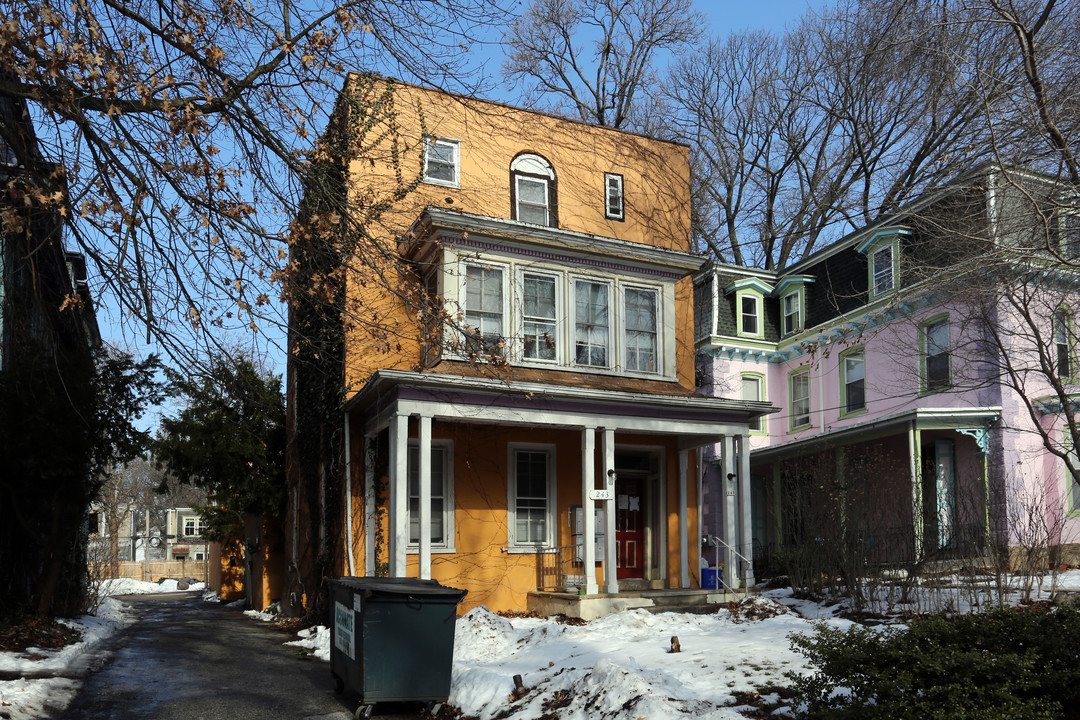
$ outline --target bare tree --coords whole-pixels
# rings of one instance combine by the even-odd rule
[[[0,94],[25,101],[37,128],[37,151],[26,117],[6,117],[0,127],[4,158],[24,170],[22,178],[4,188],[12,203],[21,207],[63,205],[69,236],[90,259],[98,293],[111,296],[121,314],[175,356],[189,361],[219,329],[242,329],[251,334],[283,321],[282,284],[289,277],[287,223],[293,216],[310,167],[307,154],[331,111],[347,70],[377,68],[437,84],[469,89],[465,50],[483,25],[499,15],[498,0],[349,0],[333,4],[273,3],[82,0],[73,3],[5,1],[0,26]],[[24,230],[23,215],[3,212],[4,232]]]
[[[714,41],[675,65],[666,86],[669,133],[692,144],[695,158],[696,236],[723,261],[772,269],[788,266],[849,230],[875,220],[992,152],[986,111],[998,112],[1004,92],[1015,85],[1017,73],[1009,70],[1000,33],[955,20],[949,4],[887,0],[856,2],[849,0],[809,16],[783,35],[756,33],[731,35],[725,42]]]
[[[648,119],[639,110],[654,90],[656,57],[663,52],[679,52],[695,41],[704,23],[703,15],[694,10],[692,0],[535,0],[509,29],[505,39],[511,50],[503,68],[506,78],[523,84],[529,104],[577,117],[583,121],[613,127],[641,127]]]

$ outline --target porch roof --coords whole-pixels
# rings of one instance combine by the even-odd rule
[[[904,431],[912,422],[918,430],[938,430],[985,431],[1001,417],[1002,406],[955,408],[948,407],[930,408],[916,408],[897,414],[848,426],[829,432],[821,433],[753,450],[750,457],[756,462],[777,459],[828,443],[846,445],[896,434]],[[983,443],[977,436],[975,441]]]
[[[618,431],[679,436],[681,449],[714,443],[722,435],[747,435],[749,421],[778,409],[766,402],[697,396],[638,393],[524,381],[508,383],[493,379],[436,373],[390,370],[380,370],[373,374],[361,390],[345,403],[345,411],[360,413],[366,434],[384,429],[394,415],[426,415],[436,419],[490,424],[571,428],[602,427]]]

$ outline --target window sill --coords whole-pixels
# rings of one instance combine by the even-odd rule
[[[791,427],[788,432],[793,433],[801,432],[810,429],[814,427],[812,423],[807,423],[799,426]]]
[[[453,547],[431,547],[431,554],[452,554],[456,553],[456,549]],[[406,551],[406,555],[415,555],[419,554],[419,548],[415,546],[409,546]]]
[[[553,545],[533,546],[506,546],[502,548],[503,552],[509,554],[538,554],[555,549]]]
[[[426,178],[426,177],[421,180],[423,184],[454,188],[460,188],[460,183],[456,182],[446,181],[433,178]]]
[[[867,414],[868,410],[866,407],[861,408],[861,409],[848,412],[841,412],[839,416],[841,420],[859,416]]]

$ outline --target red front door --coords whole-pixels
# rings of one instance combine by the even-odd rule
[[[616,482],[616,529],[617,579],[636,579],[644,576],[643,482],[636,478],[619,478]]]

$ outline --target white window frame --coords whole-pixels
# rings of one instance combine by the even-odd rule
[[[507,485],[508,495],[507,518],[508,540],[507,552],[534,552],[539,549],[554,547],[556,540],[556,446],[551,444],[510,443],[508,447],[508,481]],[[539,452],[547,455],[546,484],[547,495],[545,506],[545,539],[540,542],[518,541],[517,534],[517,452]]]
[[[444,453],[442,486],[443,506],[443,542],[432,541],[431,548],[433,552],[451,553],[455,551],[455,533],[454,476],[454,454],[453,441],[448,439],[440,439],[429,442],[433,451],[438,450]],[[412,527],[413,519],[411,509],[413,496],[408,488],[412,466],[413,450],[419,459],[419,440],[408,440],[405,480],[407,484],[406,497],[407,495],[406,512],[409,531],[406,553],[414,554],[419,552],[419,542],[412,542]],[[433,481],[432,497],[435,497]]]
[[[184,520],[183,537],[201,537],[205,531],[205,522],[200,516],[185,516]],[[192,532],[189,532],[188,526],[189,522],[193,525]]]
[[[515,344],[515,358],[523,363],[553,366],[561,366],[566,364],[565,320],[566,314],[563,308],[563,300],[565,293],[564,274],[559,272],[528,266],[518,266],[516,274],[515,296],[513,302],[516,326],[515,333],[517,340]],[[552,279],[554,286],[555,315],[552,336],[555,343],[555,357],[550,359],[525,357],[525,322],[525,275]]]
[[[737,330],[738,336],[757,338],[764,338],[763,313],[764,300],[763,295],[756,291],[738,290],[736,294],[736,310]],[[746,329],[745,317],[749,314],[743,312],[743,300],[753,300],[755,309],[753,316],[755,320],[756,328],[753,332]]]
[[[514,214],[517,221],[548,227],[551,227],[551,180],[545,177],[521,173],[515,173],[514,177],[515,187],[515,201]],[[535,183],[543,186],[544,192],[544,203],[540,205],[522,200],[521,182]],[[521,209],[523,205],[532,208],[543,208],[544,214],[544,222],[538,223],[522,218]]]
[[[781,297],[781,314],[782,336],[788,336],[796,334],[803,329],[803,294],[801,288],[785,294]],[[794,297],[795,313],[788,313],[788,301]],[[789,326],[788,317],[793,317],[794,321]]]
[[[892,240],[884,243],[873,250],[869,256],[869,267],[870,297],[875,298],[883,296],[892,292],[896,289],[897,261],[898,254],[896,241]],[[879,287],[879,272],[877,266],[877,259],[880,254],[887,251],[890,256],[888,270],[887,286]],[[883,276],[881,285],[885,285],[885,280]]]
[[[472,334],[464,329],[468,325],[468,278],[470,265],[486,269],[499,269],[502,273],[502,335],[503,347],[499,355],[509,357],[512,351],[511,347],[514,330],[514,323],[511,313],[512,269],[509,264],[474,258],[462,258],[460,266],[459,303],[462,328],[459,340],[461,354],[467,357],[473,354],[469,348],[469,341]],[[480,359],[487,357],[488,352],[478,353]]]
[[[620,331],[618,340],[619,360],[619,367],[625,372],[632,374],[651,377],[665,375],[665,345],[664,300],[665,294],[661,286],[631,283],[620,283],[617,289],[619,300],[619,327]],[[626,320],[628,316],[626,305],[626,296],[628,291],[640,291],[653,293],[655,300],[656,339],[655,358],[655,368],[651,370],[632,369],[628,367],[628,349]]]
[[[622,174],[612,173],[605,173],[604,180],[604,188],[605,218],[621,221],[625,219],[625,200],[623,178]]]
[[[844,417],[850,415],[862,413],[867,410],[867,379],[866,375],[867,367],[865,345],[842,353],[839,359],[839,369],[841,376],[841,399],[840,416]],[[850,387],[855,382],[862,380],[862,403],[860,407],[850,408],[851,400]],[[856,362],[861,365],[862,377],[856,380],[851,379],[848,364]]]
[[[921,374],[923,392],[928,394],[948,390],[953,386],[952,367],[952,332],[951,319],[949,315],[941,315],[924,321],[920,326]],[[929,361],[944,355],[946,362],[946,379],[944,383],[931,387],[930,382]],[[935,342],[935,347],[943,352],[931,354],[931,330],[940,326],[944,327],[947,343],[944,347]]]
[[[789,430],[796,430],[812,426],[812,409],[811,376],[809,367],[803,367],[790,372],[788,379],[789,387]],[[797,397],[795,393],[795,381],[798,376],[806,376],[806,392],[805,397]],[[805,413],[796,413],[797,403],[805,403]]]
[[[460,187],[460,140],[429,136],[424,138],[423,179],[424,183],[456,188]],[[451,161],[453,174],[453,180],[448,180],[430,176],[428,172],[430,157],[429,153],[432,147],[445,147],[451,150],[452,157]]]
[[[573,349],[568,351],[571,366],[579,368],[586,368],[594,370],[612,370],[617,352],[614,334],[616,327],[615,290],[614,283],[610,280],[588,276],[571,275],[569,285],[573,311],[573,325],[571,329]],[[586,283],[605,286],[607,294],[607,308],[608,314],[606,356],[607,362],[603,365],[582,364],[577,362],[577,328],[578,324],[576,294],[578,283]]]

